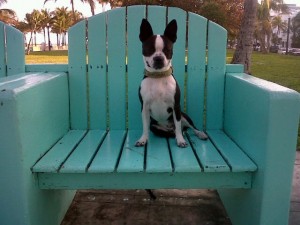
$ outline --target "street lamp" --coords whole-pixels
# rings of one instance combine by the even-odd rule
[[[50,28],[50,24],[48,23],[47,24],[48,39],[48,50],[51,51],[50,37],[50,30],[49,32]]]

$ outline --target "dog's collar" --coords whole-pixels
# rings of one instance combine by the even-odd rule
[[[144,71],[144,75],[147,77],[154,78],[161,78],[166,77],[171,75],[173,71],[171,66],[167,71],[159,72],[150,72],[145,69]]]

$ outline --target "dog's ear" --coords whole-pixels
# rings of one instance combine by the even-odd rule
[[[164,32],[164,36],[168,38],[168,39],[174,43],[175,41],[176,43],[177,35],[177,23],[175,19],[173,19],[166,27]]]
[[[140,32],[139,37],[141,42],[144,42],[145,41],[152,36],[153,36],[153,31],[151,25],[148,21],[149,20],[143,19],[140,26]]]

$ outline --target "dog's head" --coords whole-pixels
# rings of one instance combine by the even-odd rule
[[[149,72],[160,71],[164,71],[168,70],[171,66],[171,61],[173,53],[173,45],[177,38],[177,24],[176,20],[172,20],[166,27],[163,35],[154,35],[152,28],[149,22],[145,19],[143,19],[140,28],[140,33],[139,37],[142,44],[143,55],[145,67]]]

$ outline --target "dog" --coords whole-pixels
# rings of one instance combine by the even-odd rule
[[[156,135],[164,137],[175,137],[178,146],[184,148],[189,146],[183,137],[183,131],[189,128],[191,128],[200,139],[206,140],[208,137],[204,132],[197,129],[189,116],[181,111],[180,102],[180,89],[173,74],[172,67],[173,44],[176,42],[177,36],[177,24],[176,20],[172,20],[166,27],[163,35],[154,35],[151,25],[146,19],[143,19],[140,26],[140,31],[139,38],[142,43],[142,51],[145,68],[145,72],[144,77],[139,88],[139,96],[142,107],[142,112],[143,132],[141,137],[135,144],[135,146],[143,146],[147,144],[149,133],[149,128]]]

